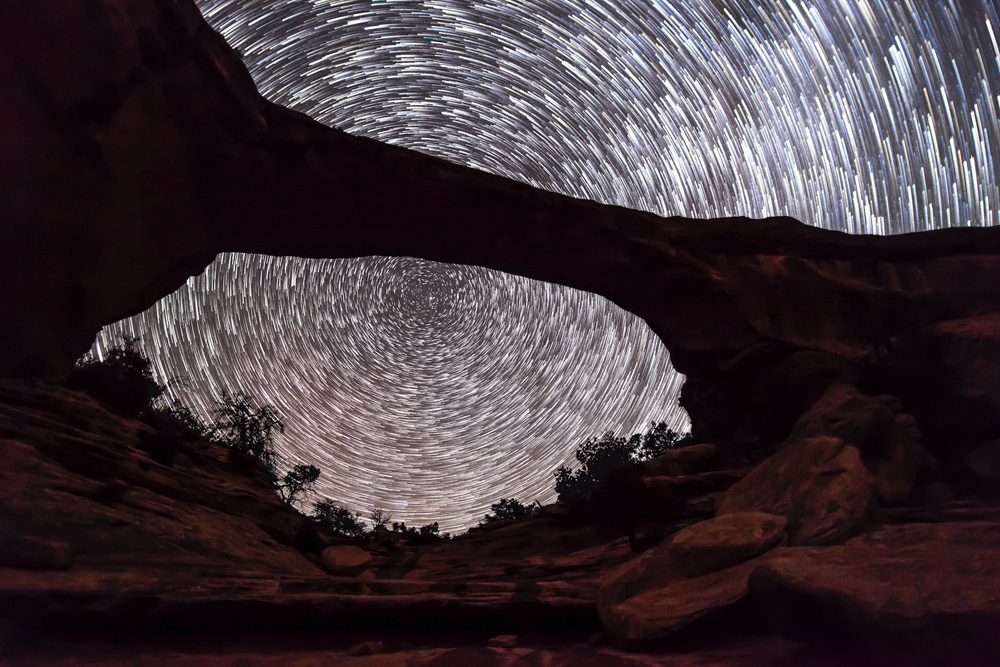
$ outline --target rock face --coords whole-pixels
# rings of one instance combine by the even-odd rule
[[[359,547],[351,545],[329,546],[320,553],[320,563],[324,570],[334,575],[349,576],[356,576],[362,573],[372,560],[371,554]]]
[[[450,541],[416,546],[385,530],[355,541],[300,529],[302,517],[280,500],[264,475],[216,444],[197,439],[180,443],[174,457],[157,457],[147,424],[113,415],[81,393],[49,385],[0,381],[0,455],[5,465],[0,497],[0,613],[4,630],[56,633],[60,641],[20,643],[20,655],[3,653],[4,664],[223,664],[354,663],[381,651],[387,664],[677,665],[682,664],[781,665],[895,664],[903,649],[910,665],[939,665],[961,648],[963,665],[994,665],[1000,652],[995,630],[1000,619],[1000,505],[972,500],[884,509],[881,519],[893,522],[833,546],[787,546],[790,529],[812,526],[796,513],[733,512],[702,520],[685,513],[661,525],[669,536],[643,554],[633,554],[624,536],[568,506],[550,506],[514,521],[498,522]],[[844,443],[831,435],[799,439],[751,471],[714,471],[646,480],[682,480],[670,494],[676,501],[704,491],[707,478],[748,479],[780,457],[820,452],[819,466],[782,466],[791,495],[763,495],[817,508],[804,488],[811,483],[827,494],[820,470],[854,445],[796,451],[809,442]],[[687,642],[684,655],[626,655],[591,639],[602,628],[615,647],[664,649],[663,642]],[[294,630],[296,646],[310,629],[322,637],[323,656],[305,647],[292,651],[279,632]],[[194,654],[185,653],[185,633],[195,629],[212,640]],[[142,635],[152,631],[170,633],[169,649],[142,646]],[[88,645],[75,649],[63,643],[65,631],[83,633]],[[817,655],[799,655],[794,641],[815,643]],[[108,631],[131,638],[126,647],[100,637]],[[857,654],[830,658],[831,644]],[[754,488],[771,491],[769,475]],[[552,638],[574,637],[560,648]],[[740,632],[758,633],[751,643]]]
[[[836,544],[864,529],[876,506],[887,507],[903,505],[914,496],[919,484],[927,488],[939,477],[938,461],[922,445],[921,433],[912,416],[902,412],[899,399],[891,396],[867,396],[851,385],[837,383],[832,385],[796,423],[782,448],[718,498],[717,507],[719,514],[758,510],[788,516],[791,543],[797,545]]]
[[[836,637],[840,642],[900,635],[911,637],[939,630],[991,645],[996,655],[1000,655],[1000,640],[995,633],[1000,617],[1000,532],[995,522],[968,522],[953,524],[916,524],[886,527],[836,547],[778,549],[752,575],[748,584],[759,606],[775,627],[794,637],[811,639]]]
[[[725,516],[701,522],[677,532],[662,544],[621,567],[606,578],[599,591],[598,612],[605,629],[614,640],[625,645],[641,645],[652,640],[663,640],[714,612],[728,607],[747,595],[747,579],[758,565],[753,559],[776,545],[784,535],[786,519],[756,511]]]
[[[874,479],[862,461],[858,449],[838,438],[826,436],[796,441],[760,465],[721,496],[716,511],[721,515],[739,512],[757,511],[786,516],[789,520],[788,532],[791,544],[802,545],[837,543],[858,532],[863,528],[874,508],[875,494]]]
[[[549,510],[450,542],[414,547],[394,539],[392,532],[372,535],[361,545],[319,530],[280,499],[263,473],[217,444],[198,439],[181,444],[169,463],[162,463],[148,448],[150,425],[112,414],[84,394],[56,386],[0,381],[0,459],[4,463],[0,492],[0,619],[37,627],[57,627],[198,628],[206,632],[273,631],[283,628],[482,627],[516,631],[563,623],[594,633],[600,628],[593,608],[602,574],[623,563],[631,553],[623,537],[594,527],[565,523]]]
[[[787,442],[792,442],[806,437],[829,436],[841,439],[858,448],[868,467],[875,476],[876,491],[882,506],[900,505],[906,502],[919,484],[929,483],[940,475],[939,461],[923,446],[923,435],[912,415],[902,412],[900,400],[892,395],[866,396],[850,385],[834,384],[796,423]]]
[[[266,489],[270,485],[260,476],[228,461],[225,449],[202,441],[182,450],[170,466],[157,463],[143,447],[142,435],[149,426],[112,415],[83,394],[54,387],[21,387],[3,383],[0,387],[0,458],[4,463],[4,483],[0,485],[0,604],[2,616],[18,606],[18,596],[31,596],[32,604],[20,603],[23,615],[61,605],[60,598],[76,599],[85,607],[102,599],[124,600],[188,589],[193,597],[219,595],[225,591],[263,589],[261,581],[285,579],[316,582],[326,575],[295,546],[300,517]]]
[[[643,474],[651,477],[660,476],[669,476],[673,477],[704,472],[710,468],[712,463],[718,458],[719,452],[717,446],[710,444],[699,444],[682,447],[668,451],[643,464]]]
[[[0,224],[6,232],[0,257],[0,375],[42,375],[64,373],[102,325],[146,308],[206,266],[219,251],[238,251],[318,257],[401,255],[479,265],[599,293],[645,319],[666,344],[678,369],[689,377],[682,397],[698,439],[731,446],[761,446],[784,440],[794,421],[835,381],[854,382],[881,349],[923,327],[937,356],[912,362],[918,368],[932,364],[946,374],[995,351],[991,343],[1000,306],[1000,229],[945,230],[899,238],[863,238],[810,228],[789,219],[691,221],[657,216],[565,197],[331,129],[262,99],[235,53],[201,19],[192,0],[92,1],[15,2],[0,7],[0,107],[5,121],[0,125]],[[984,377],[973,387],[956,380],[943,388],[953,412],[938,413],[938,432],[946,433],[955,414],[1000,438],[991,400],[979,394]],[[973,328],[984,345],[952,347]],[[895,370],[908,371],[905,354],[895,361]]]
[[[894,344],[882,366],[895,381],[888,384],[894,394],[900,397],[915,416],[928,441],[938,442],[953,461],[984,442],[1000,439],[1000,365],[995,361],[1000,353],[1000,315],[988,308],[989,312],[977,313],[967,317],[956,317],[928,324],[900,337]]]

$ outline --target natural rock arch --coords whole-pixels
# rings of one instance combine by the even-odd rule
[[[65,372],[103,324],[143,310],[225,251],[321,257],[401,255],[488,267],[598,293],[645,319],[666,344],[678,369],[689,377],[683,399],[698,436],[754,445],[784,437],[796,417],[833,381],[857,381],[868,358],[893,340],[910,339],[909,366],[922,365],[927,354],[947,374],[950,347],[940,336],[973,334],[992,343],[1000,300],[1000,229],[947,230],[893,238],[856,237],[807,227],[791,219],[688,221],[573,199],[328,128],[261,98],[238,57],[202,19],[192,0],[156,0],[34,3],[25,0],[0,6],[0,87],[3,91],[0,275],[0,375],[51,375]],[[992,393],[960,403],[979,417],[971,427],[946,420],[935,429],[973,429],[1000,436]]]

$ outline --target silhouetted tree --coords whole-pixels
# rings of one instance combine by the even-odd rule
[[[176,400],[167,403],[167,386],[154,379],[152,362],[139,348],[140,337],[123,334],[119,336],[121,342],[107,351],[102,360],[90,354],[79,360],[68,380],[68,386],[85,391],[111,410],[126,417],[142,419],[153,431],[141,431],[137,434],[142,448],[157,462],[170,466],[181,449],[185,448],[186,443],[206,434],[206,426],[188,408]],[[179,379],[172,378],[168,385]]]
[[[342,535],[360,537],[365,533],[365,527],[360,518],[360,513],[352,514],[348,509],[339,506],[330,499],[324,499],[313,503],[313,517],[321,524]]]
[[[154,402],[164,394],[167,387],[154,380],[152,362],[138,347],[139,337],[122,334],[118,345],[109,349],[102,360],[89,354],[81,359],[68,379],[68,386],[84,391],[115,412],[124,416],[136,418],[152,410]]]
[[[400,533],[405,537],[408,543],[416,545],[429,543],[441,540],[450,540],[453,536],[449,533],[440,533],[438,521],[418,528],[407,527],[404,522],[392,522],[392,531]]]
[[[277,479],[277,470],[279,463],[279,456],[272,446],[276,433],[284,433],[285,426],[278,417],[276,409],[269,405],[257,407],[252,399],[242,392],[231,394],[223,390],[216,402],[216,407],[213,413],[215,420],[209,432],[212,437],[235,451],[252,456],[264,465],[273,478]]]
[[[373,530],[385,529],[391,519],[391,515],[384,510],[380,509],[374,509],[370,515]]]
[[[182,429],[198,435],[207,435],[209,428],[205,422],[192,412],[190,408],[184,405],[176,399],[169,403],[162,404],[154,408],[153,417],[158,425]]]
[[[309,464],[297,464],[291,470],[287,471],[282,479],[278,484],[278,491],[284,501],[292,506],[300,495],[305,496],[311,494],[321,473],[316,466]]]
[[[555,489],[560,501],[571,501],[586,497],[598,488],[614,470],[650,459],[672,448],[688,442],[691,435],[681,435],[667,428],[664,422],[650,424],[651,428],[645,435],[637,433],[627,438],[608,432],[599,438],[590,438],[578,448],[575,457],[581,467],[574,472],[569,466],[561,466],[555,473]]]
[[[668,428],[666,422],[653,422],[649,431],[642,436],[642,443],[637,453],[637,458],[639,462],[647,461],[653,459],[669,450],[678,448],[693,444],[693,439],[690,433],[682,433],[674,431]]]
[[[555,473],[556,481],[555,489],[560,501],[569,501],[583,498],[598,488],[612,471],[635,462],[637,449],[641,443],[641,435],[637,434],[629,438],[615,436],[613,432],[607,432],[600,438],[591,438],[584,442],[575,453],[575,458],[581,466],[575,473],[567,466],[560,467]]]
[[[498,502],[491,505],[491,513],[484,516],[480,523],[482,525],[496,521],[514,519],[531,513],[535,511],[541,506],[536,503],[526,506],[514,498],[502,498]]]

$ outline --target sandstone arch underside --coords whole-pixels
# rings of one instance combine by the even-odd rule
[[[996,364],[1000,351],[1000,231],[992,228],[943,230],[899,237],[860,237],[812,228],[787,218],[697,221],[669,218],[565,197],[332,129],[263,99],[237,56],[203,20],[192,0],[114,0],[33,2],[18,0],[0,6],[1,214],[0,271],[0,375],[47,376],[63,374],[92,341],[100,326],[144,309],[205,268],[220,251],[236,251],[308,257],[399,255],[478,265],[598,293],[643,318],[665,342],[678,369],[689,377],[682,399],[698,436],[731,444],[760,445],[784,438],[796,418],[833,382],[863,383],[901,396],[927,433],[952,443],[1000,437]]]

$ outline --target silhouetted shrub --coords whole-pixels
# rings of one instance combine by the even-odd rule
[[[482,525],[497,521],[515,519],[534,512],[541,506],[536,503],[526,506],[514,498],[502,498],[498,502],[491,505],[491,513],[484,516],[480,523]]]
[[[200,458],[187,444],[206,436],[208,427],[185,406],[176,401],[168,404],[161,400],[141,416],[142,421],[152,428],[153,432],[139,432],[140,445],[156,461],[168,466],[172,465],[177,454],[183,451],[191,460],[196,461]]]
[[[408,527],[403,523],[392,522],[392,531],[400,533],[404,536],[409,544],[416,545],[425,544],[442,540],[448,540],[452,539],[451,533],[440,533],[438,521],[418,528]]]
[[[623,467],[648,460],[670,449],[687,444],[690,440],[690,434],[679,434],[667,428],[664,422],[652,423],[650,430],[645,434],[636,433],[629,437],[616,437],[613,432],[607,432],[600,438],[590,438],[578,448],[575,457],[581,467],[575,472],[567,466],[560,467],[555,473],[556,489],[559,501],[572,501],[587,497],[605,481],[610,473]]]
[[[352,514],[347,508],[341,507],[329,499],[313,502],[313,517],[321,524],[340,535],[359,537],[365,533],[365,527],[360,518],[360,513]]]
[[[88,355],[79,361],[68,381],[69,387],[85,391],[111,410],[123,416],[140,419],[153,428],[153,432],[139,431],[140,446],[156,461],[165,465],[171,465],[184,444],[206,434],[207,428],[188,408],[177,401],[167,402],[167,386],[154,380],[152,361],[137,347],[141,338],[122,334],[120,344],[109,349],[103,359]]]
[[[155,405],[146,422],[162,430],[170,430],[189,437],[206,436],[210,428],[186,406],[175,400],[168,404]]]
[[[679,433],[668,428],[666,422],[653,422],[649,430],[642,437],[642,441],[637,453],[638,463],[653,459],[669,450],[686,446],[694,443],[691,433]]]
[[[370,516],[372,523],[372,530],[385,529],[391,520],[391,515],[384,510],[376,508],[371,512]]]
[[[302,496],[307,496],[311,494],[320,475],[320,471],[316,466],[309,464],[298,464],[288,471],[277,485],[279,493],[284,501],[290,505],[294,505],[295,501]]]
[[[68,387],[86,392],[113,411],[123,416],[137,418],[151,410],[154,402],[164,394],[166,386],[159,383],[153,378],[152,363],[137,347],[140,338],[124,334],[120,336],[121,343],[109,349],[103,360],[88,354],[79,361],[68,379]]]
[[[261,463],[277,484],[280,459],[273,447],[273,441],[276,433],[284,433],[285,426],[278,417],[276,409],[269,405],[258,407],[248,395],[242,392],[231,394],[223,390],[216,402],[216,408],[212,411],[215,421],[208,431],[212,438],[239,453],[249,455]]]

